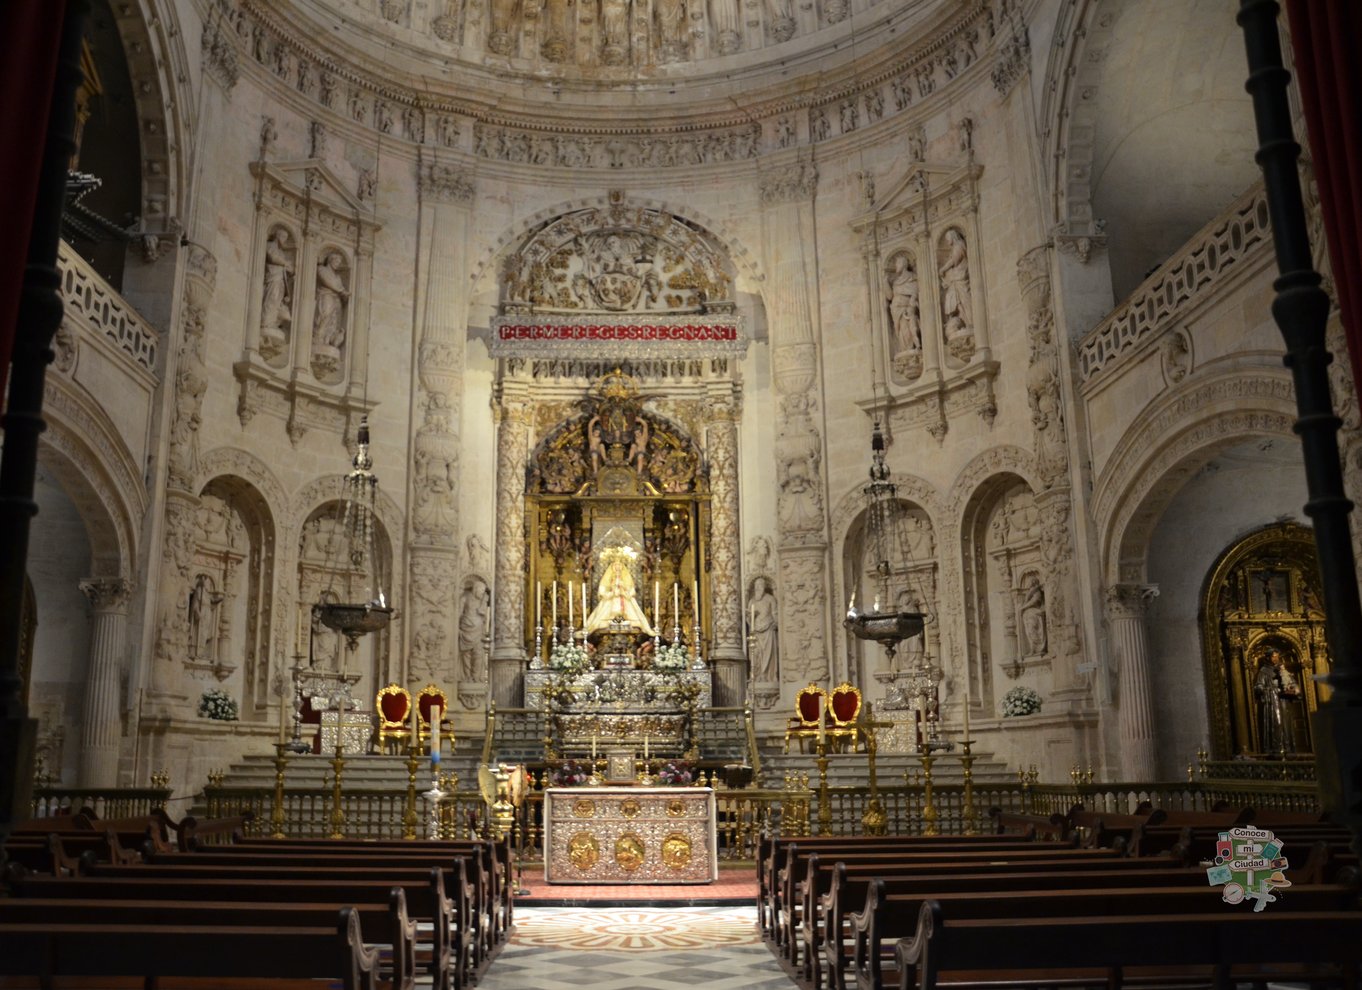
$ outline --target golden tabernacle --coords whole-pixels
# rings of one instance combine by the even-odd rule
[[[715,796],[712,788],[684,787],[571,787],[545,790],[545,880],[550,883],[575,884],[632,883],[711,883],[717,878],[717,855]]]

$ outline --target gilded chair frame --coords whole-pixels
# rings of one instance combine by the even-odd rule
[[[833,740],[834,749],[844,751],[849,740],[853,752],[860,738],[859,716],[863,705],[863,699],[860,689],[844,680],[826,693],[827,712],[831,725],[827,730],[827,737]],[[855,706],[850,716],[844,719],[839,716],[834,702],[840,696],[849,694],[855,697]]]
[[[413,701],[410,692],[396,683],[390,683],[377,692],[375,698],[375,710],[378,716],[377,745],[378,752],[386,752],[386,745],[390,740],[398,743],[399,747],[410,743],[411,730],[410,725]],[[403,717],[399,720],[388,718],[384,702],[387,697],[402,697],[405,701]]]
[[[443,689],[433,683],[429,683],[417,694],[415,702],[418,714],[418,722],[419,742],[424,746],[431,737],[431,730],[428,712],[437,698],[441,711],[440,725],[442,738],[449,740],[452,749],[452,733],[447,730],[449,709],[448,698]],[[434,699],[423,706],[422,701],[427,698]]]
[[[798,741],[801,753],[805,752],[805,740],[818,737],[819,720],[825,717],[827,698],[825,690],[813,682],[811,682],[797,693],[795,700],[795,715],[789,719],[785,735],[784,752],[788,753],[791,739]],[[811,719],[805,718],[803,700],[807,697],[816,697],[818,716]]]

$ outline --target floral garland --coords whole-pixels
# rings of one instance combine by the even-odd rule
[[[690,654],[688,648],[677,642],[662,647],[657,651],[652,662],[653,669],[663,672],[678,672],[685,671],[690,665]]]
[[[203,693],[200,699],[197,712],[199,716],[213,720],[234,721],[238,719],[239,711],[237,702],[220,688],[210,688]]]
[[[1001,703],[1003,717],[1010,717],[1023,716],[1037,713],[1041,710],[1042,700],[1040,696],[1033,688],[1019,686],[1011,689],[1004,694]]]
[[[661,784],[673,786],[684,786],[689,785],[693,782],[694,776],[692,767],[690,763],[682,760],[669,760],[658,769],[658,779]]]
[[[586,784],[591,776],[591,769],[586,765],[574,760],[567,760],[552,771],[550,778],[551,785],[559,787],[580,786]]]
[[[590,666],[590,661],[586,649],[571,642],[554,644],[549,657],[549,667],[553,670],[570,674],[581,672]]]

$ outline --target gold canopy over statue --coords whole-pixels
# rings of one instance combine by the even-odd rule
[[[605,567],[597,587],[597,602],[584,624],[587,636],[622,624],[649,636],[658,635],[637,601],[635,580],[631,568],[637,553],[627,546],[609,548],[602,551],[600,559]]]

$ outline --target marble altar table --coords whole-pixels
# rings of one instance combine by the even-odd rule
[[[545,880],[552,884],[712,883],[717,877],[716,803],[713,788],[628,786],[551,788],[545,790]]]

